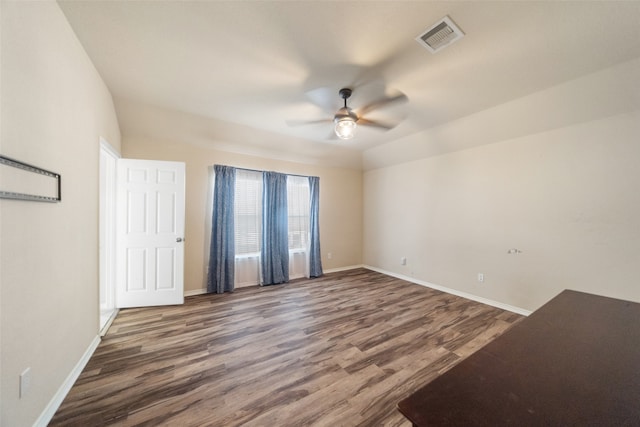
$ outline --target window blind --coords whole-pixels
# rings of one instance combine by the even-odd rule
[[[262,230],[262,172],[237,169],[236,174],[235,199],[234,205],[235,213],[235,251],[236,255],[256,254],[260,252],[260,246]]]
[[[288,175],[287,180],[288,230],[288,244],[289,250],[306,250],[309,243],[309,238],[310,202],[309,181],[307,177],[296,176]]]

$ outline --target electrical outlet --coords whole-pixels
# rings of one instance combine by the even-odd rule
[[[19,380],[20,378],[19,385],[19,397],[21,398],[25,396],[29,390],[31,385],[31,375],[30,368],[26,368],[20,375]]]
[[[402,257],[400,260],[401,265],[403,265],[403,266],[407,264],[407,260],[406,257]]]
[[[330,252],[328,252],[327,257],[327,259],[332,259],[332,253]]]
[[[477,278],[478,282],[484,282],[484,274],[482,273],[478,273]]]

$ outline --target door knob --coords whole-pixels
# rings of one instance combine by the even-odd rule
[[[176,242],[182,242],[184,239],[180,237],[178,237],[177,239],[176,237]]]

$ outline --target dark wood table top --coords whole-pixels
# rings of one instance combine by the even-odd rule
[[[573,291],[566,290],[496,339],[402,401],[397,405],[400,412],[416,426],[624,426],[640,426],[640,304]]]

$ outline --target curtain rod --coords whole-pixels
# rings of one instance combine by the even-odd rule
[[[264,170],[260,170],[248,168],[238,167],[230,166],[236,169],[248,171],[257,172],[265,172]],[[306,178],[310,177],[314,177],[313,176],[307,175],[303,175],[287,173],[278,172],[276,173],[281,173],[287,175],[293,176]]]

